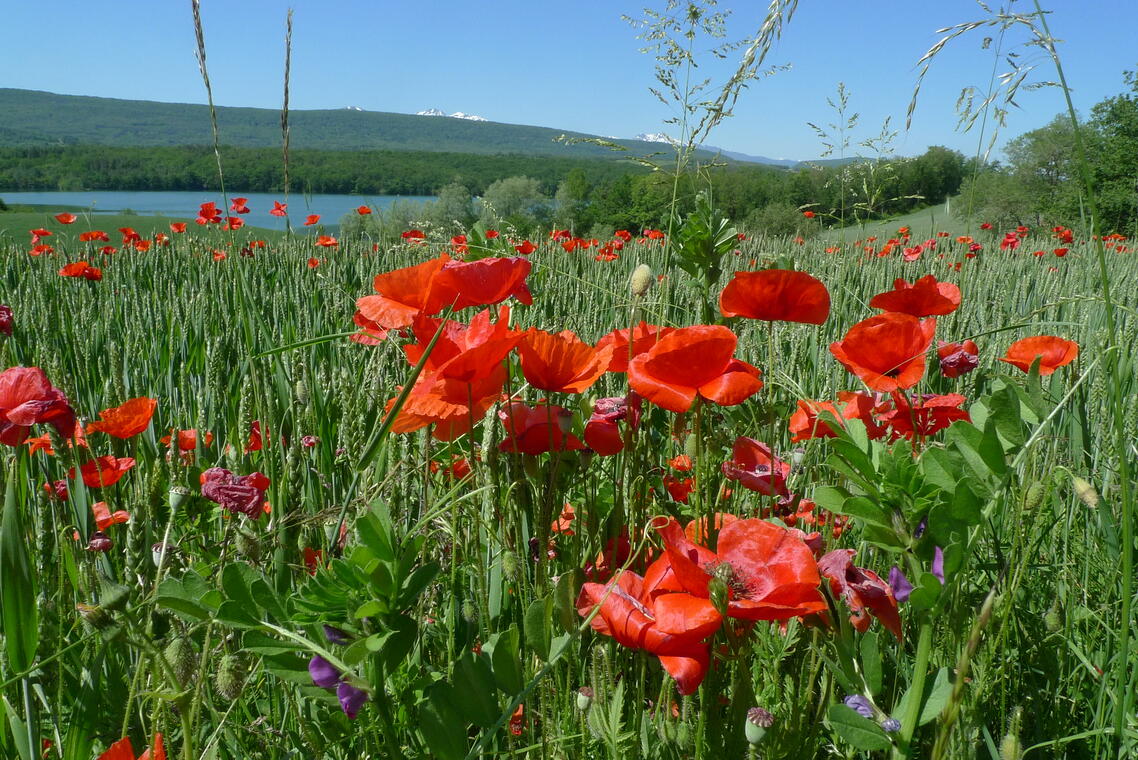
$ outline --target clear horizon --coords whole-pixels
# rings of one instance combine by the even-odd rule
[[[475,114],[490,120],[632,139],[638,133],[676,132],[662,121],[672,113],[652,95],[654,60],[621,15],[642,17],[642,5],[588,0],[570,7],[502,0],[487,10],[451,0],[413,6],[357,0],[297,0],[295,7],[290,108],[296,110],[347,108],[411,114],[431,108]],[[910,132],[904,130],[905,113],[917,78],[916,62],[937,39],[936,29],[984,17],[977,5],[966,0],[919,4],[880,0],[881,13],[867,14],[864,5],[802,3],[765,65],[790,64],[790,70],[754,81],[740,98],[733,117],[722,122],[705,142],[737,153],[803,160],[818,157],[824,149],[806,122],[825,125],[837,120],[827,104],[841,80],[850,92],[850,110],[861,115],[846,155],[858,153],[857,142],[877,135],[886,116],[899,133],[892,147],[897,154],[917,155],[931,145],[944,145],[972,156],[988,147],[991,131],[956,132],[955,103],[965,85],[985,89],[1009,68],[1009,52],[1020,66],[1038,65],[1026,83],[1055,80],[1054,66],[1038,47],[1026,47],[1018,24],[1002,35],[999,26],[971,33],[940,53],[923,85]],[[8,9],[10,28],[41,29],[43,34],[14,35],[0,55],[7,76],[2,86],[77,95],[199,104],[207,99],[197,66],[190,3],[151,3],[133,0],[97,7],[71,0],[45,0]],[[218,106],[280,108],[283,91],[284,25],[288,3],[254,0],[237,6],[204,0],[201,8],[213,97]],[[1138,2],[1101,0],[1092,6],[1066,2],[1048,16],[1079,114],[1085,118],[1095,103],[1124,91],[1122,72],[1136,68],[1128,36],[1138,21]],[[1046,124],[1066,107],[1059,88],[1022,89],[994,146],[997,153],[1011,138]],[[715,89],[737,65],[738,51],[721,61],[700,54],[696,77],[709,77]],[[734,11],[729,24],[730,39],[756,31],[766,8]],[[1010,2],[1013,12],[1031,12],[1031,3]],[[44,34],[53,42],[45,52]]]

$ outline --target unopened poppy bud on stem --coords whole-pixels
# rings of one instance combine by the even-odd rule
[[[653,282],[653,274],[651,268],[646,264],[642,263],[636,267],[631,276],[630,281],[631,294],[637,298],[643,297],[649,290]]]
[[[582,687],[577,691],[576,702],[577,708],[583,712],[588,710],[595,696],[594,690],[590,687]]]

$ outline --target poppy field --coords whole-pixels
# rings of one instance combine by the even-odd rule
[[[1137,746],[1130,465],[1136,433],[1135,368],[1137,268],[1130,241],[1062,226],[1002,230],[976,220],[969,235],[902,228],[889,238],[795,240],[731,226],[705,196],[668,230],[616,230],[609,239],[583,239],[564,229],[524,238],[506,229],[409,229],[396,239],[336,239],[310,218],[270,243],[242,224],[243,198],[229,198],[148,237],[63,212],[0,251],[0,445],[5,504],[0,525],[0,756],[15,758],[719,758],[1125,758]]]

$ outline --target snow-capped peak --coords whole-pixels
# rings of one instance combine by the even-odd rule
[[[354,111],[361,112],[365,109],[360,108],[362,107],[348,105],[350,106],[345,106],[343,110],[350,110]]]
[[[440,109],[434,108],[420,111],[415,115],[426,116],[438,116],[461,119],[473,121],[489,121],[483,117],[477,115],[460,112],[456,112],[449,114]]]
[[[648,142],[675,144],[676,140],[664,133],[641,133],[636,135],[633,139]]]

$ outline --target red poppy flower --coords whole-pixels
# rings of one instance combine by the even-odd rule
[[[101,241],[105,242],[109,241],[109,237],[106,232],[99,230],[92,230],[79,234],[79,242],[84,242]]]
[[[509,327],[509,306],[499,306],[496,323],[490,321],[491,312],[488,308],[476,314],[468,325],[448,319],[424,367],[441,377],[466,382],[473,382],[484,378],[494,372],[522,338],[522,334]],[[403,349],[409,364],[416,365],[439,329],[442,320],[419,316],[411,327],[417,342],[404,345]]]
[[[111,745],[97,760],[166,760],[167,757],[164,748],[162,733],[156,733],[152,747],[136,758],[129,737],[124,738]]]
[[[66,265],[59,270],[58,274],[63,277],[82,278],[94,281],[101,280],[102,274],[101,270],[95,267],[91,267],[87,261],[78,261],[70,264]]]
[[[751,620],[784,620],[816,613],[826,609],[826,603],[818,589],[820,579],[812,551],[802,539],[802,533],[758,519],[743,519],[727,522],[719,533],[716,552],[693,543],[675,520],[660,518],[654,526],[661,535],[674,579],[680,588],[697,597],[709,599],[712,578],[725,582],[727,594],[727,615],[733,618]]]
[[[52,232],[46,229],[41,228],[30,230],[31,236],[35,239],[45,237],[52,236]]]
[[[609,456],[620,452],[625,446],[618,422],[624,419],[633,430],[638,429],[641,412],[641,399],[634,392],[625,397],[610,397],[598,399],[594,401],[592,414],[584,427],[584,437],[586,445],[597,454],[601,456]]]
[[[321,235],[316,238],[315,245],[319,247],[338,247],[338,242],[334,236]]]
[[[831,353],[850,371],[861,379],[870,389],[885,392],[913,387],[922,378],[925,368],[925,353],[931,344],[936,324],[935,318],[921,321],[911,315],[894,312],[887,312],[855,324],[846,334],[842,341],[830,344]]]
[[[790,465],[773,456],[769,446],[754,439],[740,436],[735,441],[732,452],[732,460],[722,464],[722,472],[728,479],[737,481],[747,489],[768,495],[787,495],[786,480],[790,472]]]
[[[425,239],[425,235],[421,230],[415,229],[409,229],[400,234],[403,240],[420,241]]]
[[[930,436],[948,427],[957,420],[971,421],[969,413],[959,407],[967,400],[960,394],[932,395],[916,399],[914,404],[903,394],[895,391],[892,395],[894,404],[892,409],[881,413],[880,419],[890,426],[894,438],[904,437],[912,440],[913,436],[925,437]]]
[[[229,512],[243,514],[256,521],[264,511],[265,503],[265,493],[270,485],[269,479],[261,473],[256,472],[243,476],[237,476],[224,468],[212,467],[200,475],[201,493],[203,497],[218,504]]]
[[[0,373],[0,443],[12,446],[20,445],[29,436],[31,426],[38,424],[50,424],[55,427],[61,436],[67,437],[74,432],[76,425],[75,415],[64,394],[52,386],[42,369],[35,367],[12,367]]]
[[[942,375],[948,378],[955,378],[972,371],[977,367],[979,362],[978,349],[975,343],[969,339],[962,342],[940,342],[937,349]]]
[[[627,372],[629,360],[647,352],[662,338],[674,332],[677,328],[662,327],[651,325],[642,321],[632,329],[632,339],[630,348],[629,329],[615,330],[601,338],[597,345],[598,350],[612,345],[613,349],[608,371],[620,373]]]
[[[72,224],[77,220],[77,216],[71,213],[65,212],[57,214],[53,217],[60,223],[66,225]]]
[[[1050,375],[1057,369],[1073,362],[1078,356],[1079,348],[1076,342],[1053,336],[1042,335],[1022,339],[1012,344],[1000,361],[1014,365],[1026,373],[1037,357],[1040,361],[1039,368],[1040,375]]]
[[[524,334],[518,347],[523,375],[533,388],[550,392],[571,393],[582,393],[594,384],[610,365],[612,347],[595,348],[582,341],[571,330],[555,334],[532,328]]]
[[[126,473],[135,466],[134,458],[118,458],[109,455],[99,457],[83,464],[80,468],[82,479],[86,486],[93,489],[111,486],[118,482]],[[75,478],[74,467],[69,472],[69,477]]]
[[[269,210],[269,214],[278,217],[283,217],[287,216],[287,204],[277,201],[273,201],[273,207]]]
[[[173,222],[175,223],[170,223],[169,227],[172,233],[179,234],[185,233],[187,224],[183,222]]]
[[[318,570],[324,563],[324,551],[317,549],[315,550],[310,547],[305,547],[303,551],[303,562],[308,573],[314,576]]]
[[[723,406],[735,405],[743,402],[762,387],[758,369],[733,357],[738,339],[731,330],[722,326],[697,325],[678,329],[658,341],[649,351],[638,356],[630,362],[628,370],[630,387],[646,399],[663,408],[675,412],[687,412],[697,395]]]
[[[802,212],[804,217],[808,219],[810,219],[814,218],[815,214],[815,212],[808,210]]]
[[[198,432],[195,428],[186,430],[178,430],[176,436],[176,442],[178,449],[182,452],[191,452],[196,449],[198,442]],[[212,433],[207,431],[203,436],[204,446],[208,447],[212,444],[214,437]],[[168,435],[159,440],[164,446],[170,446],[173,441],[172,435]]]
[[[884,292],[874,296],[869,303],[870,307],[890,312],[899,312],[919,317],[946,315],[956,310],[960,306],[961,296],[959,288],[954,284],[946,282],[938,282],[932,274],[917,279],[912,285],[902,278],[895,279],[894,290]]]
[[[491,366],[489,373],[469,381],[446,376],[437,370],[424,370],[391,427],[392,432],[405,434],[433,424],[432,435],[439,440],[451,440],[470,431],[474,423],[481,419],[498,398],[507,378],[506,366],[500,362]],[[388,401],[386,408],[388,412],[393,408],[395,397]]]
[[[829,580],[832,593],[845,601],[851,611],[850,622],[858,632],[865,632],[869,627],[871,615],[879,619],[882,623],[899,641],[902,637],[902,629],[896,601],[890,586],[872,571],[854,566],[851,560],[856,551],[850,549],[837,549],[823,556],[818,562],[818,570]]]
[[[576,604],[580,616],[587,617],[596,610],[590,626],[599,633],[612,637],[622,646],[644,650],[657,656],[662,666],[676,680],[678,692],[685,695],[694,693],[704,678],[709,666],[709,646],[703,641],[720,627],[722,619],[709,600],[686,593],[663,593],[668,563],[658,560],[659,568],[642,577],[630,571],[624,571],[608,584],[584,583]]]
[[[536,250],[536,246],[532,242],[527,239],[520,244],[514,246],[515,251],[519,254],[528,256]]]
[[[768,321],[786,321],[813,324],[823,324],[828,316],[830,308],[830,297],[823,283],[805,272],[781,269],[771,269],[753,272],[736,272],[732,280],[724,289],[720,297],[720,310],[726,317],[741,316]]]
[[[234,197],[231,202],[230,210],[235,213],[240,214],[246,214],[251,212],[246,204],[248,199],[243,197]]]
[[[682,479],[669,474],[662,477],[663,484],[669,495],[675,501],[682,504],[687,504],[691,493],[695,490],[694,481],[692,477],[688,477]]]
[[[369,215],[372,213],[372,209],[366,205],[360,205],[356,210],[359,215]]]
[[[321,218],[320,215],[314,214],[307,216],[303,226],[311,226],[317,224]]]
[[[519,401],[512,401],[498,413],[504,425],[507,436],[498,447],[502,451],[535,455],[551,451],[562,451],[579,450],[585,447],[581,441],[569,432],[572,426],[572,412],[562,407],[544,404],[531,407]]]
[[[119,406],[106,409],[99,412],[100,420],[89,423],[86,433],[103,432],[120,439],[128,439],[145,431],[149,425],[157,405],[157,400],[145,397],[140,397],[131,399]]]

